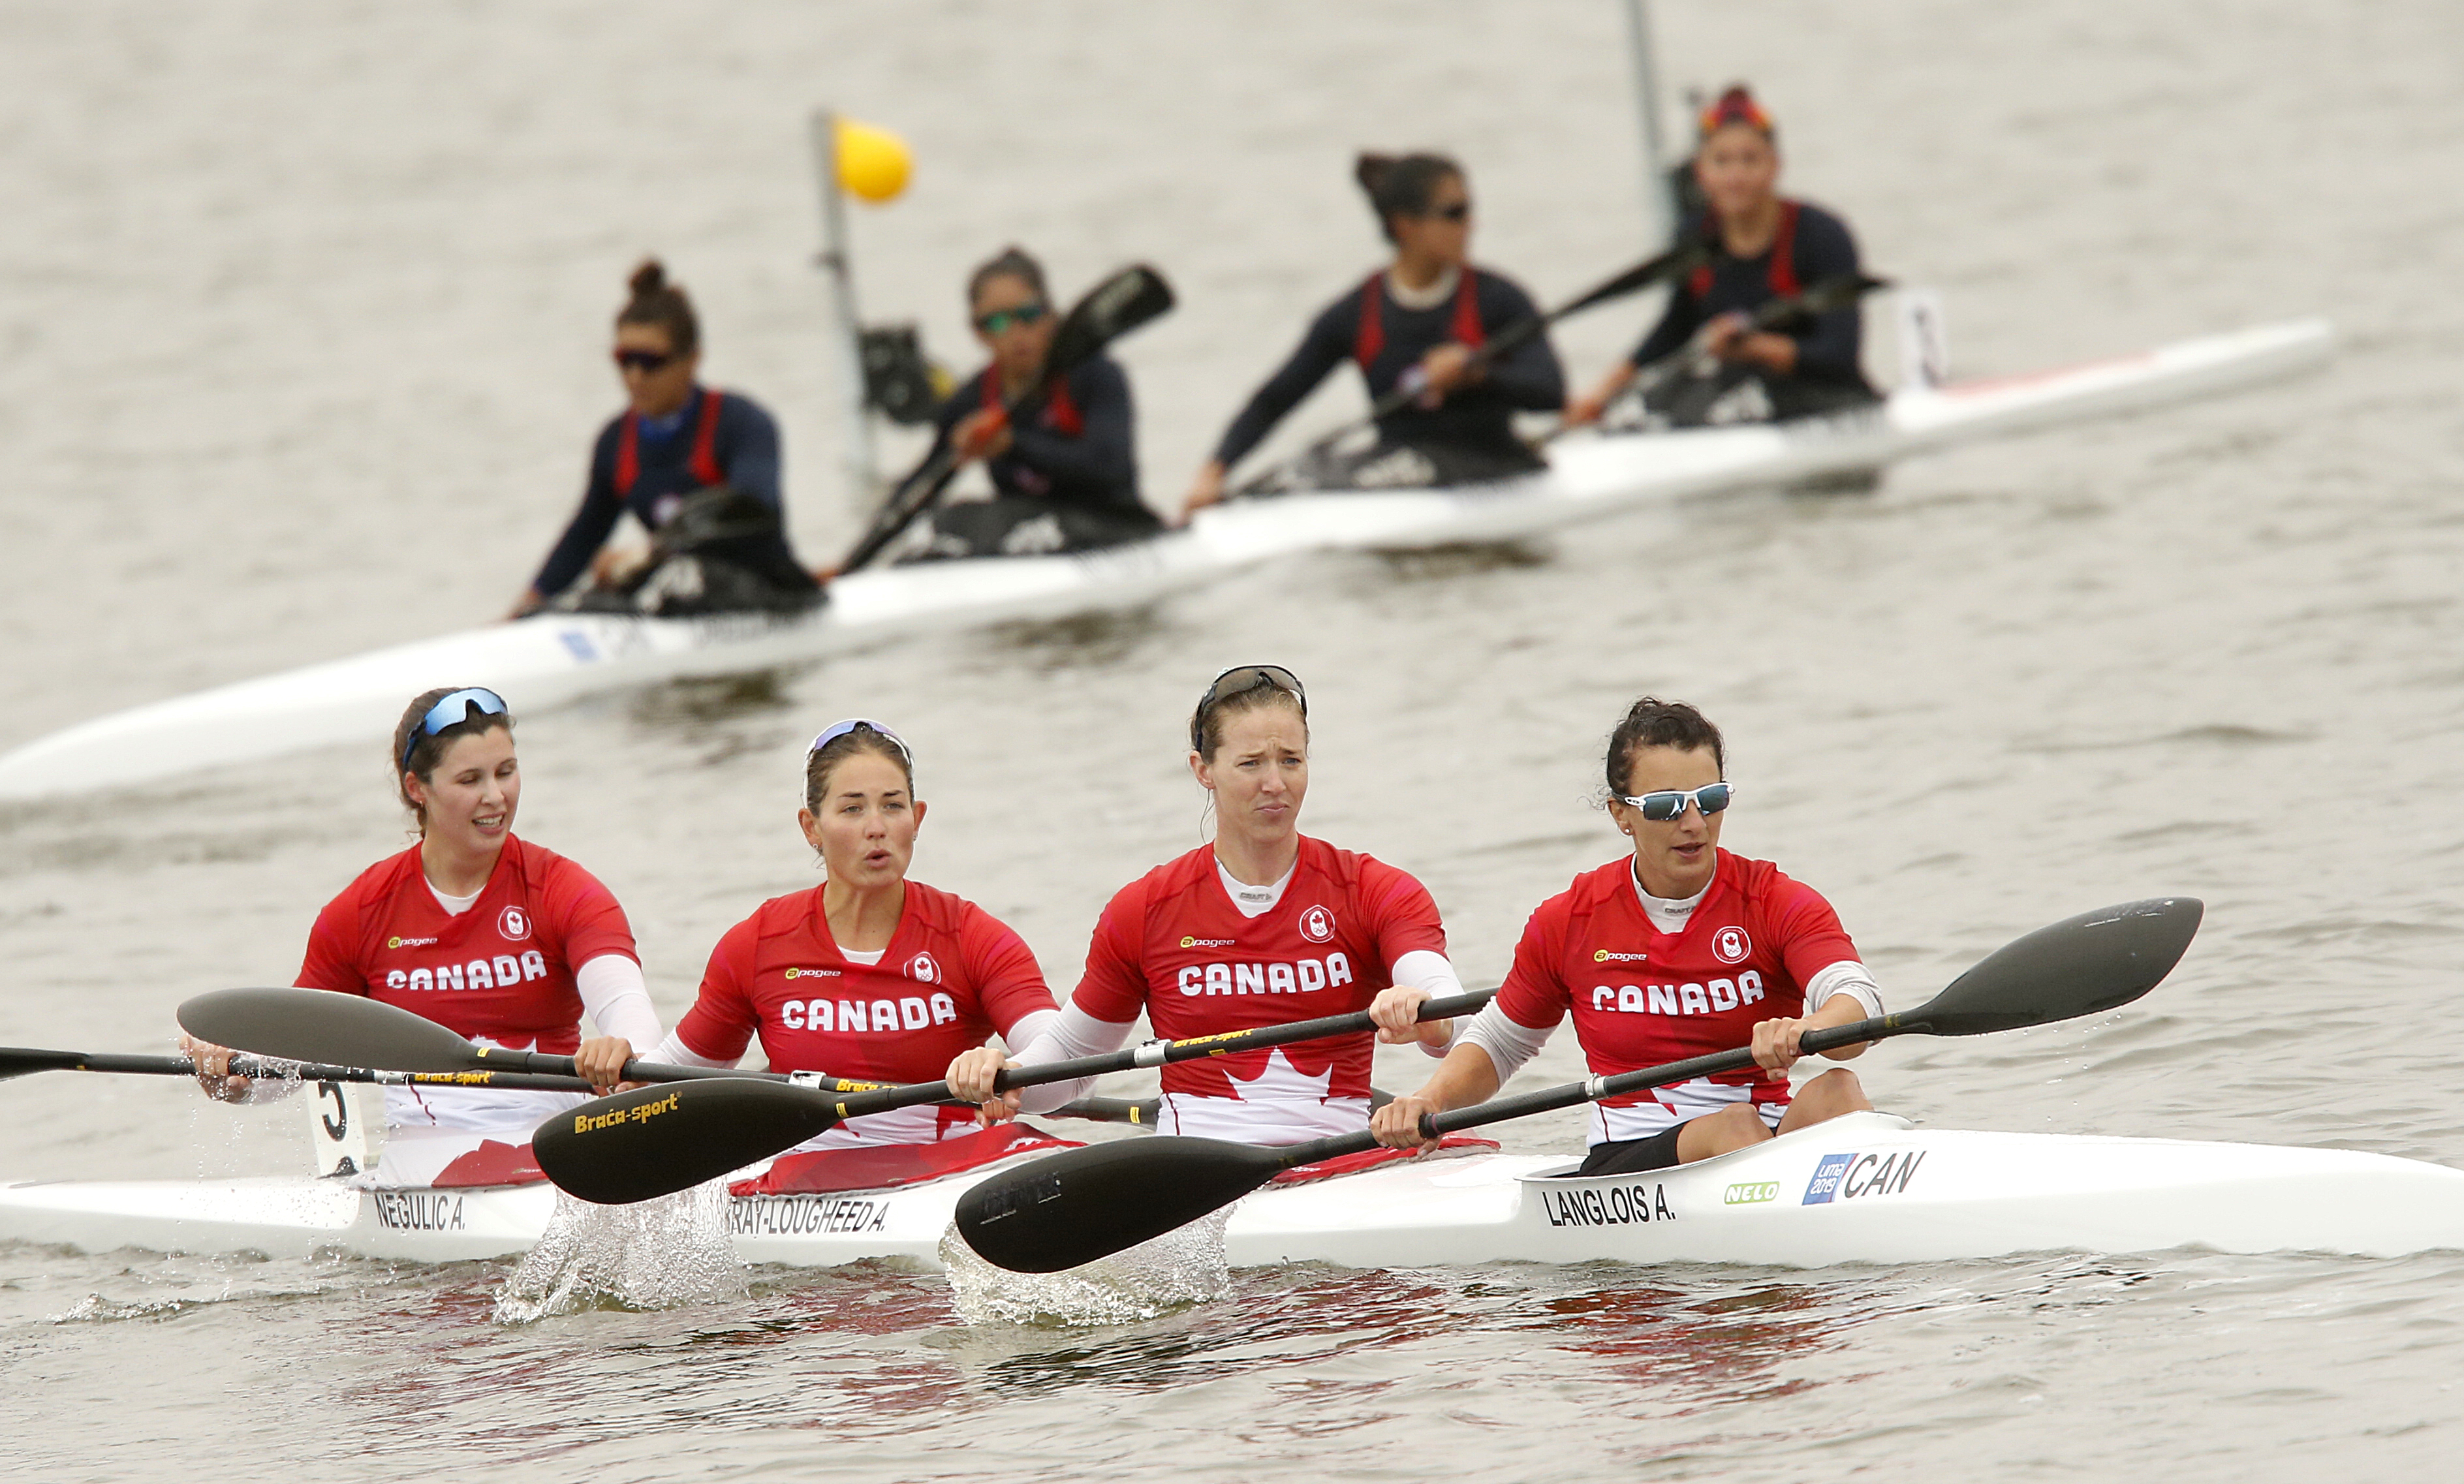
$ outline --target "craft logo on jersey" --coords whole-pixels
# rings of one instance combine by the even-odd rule
[[[1713,953],[1724,964],[1734,965],[1744,962],[1750,954],[1751,947],[1749,935],[1740,927],[1728,926],[1720,929],[1713,941]]]
[[[532,927],[526,912],[519,906],[508,906],[501,910],[498,919],[498,929],[505,940],[512,942],[525,941],[531,936]]]
[[[929,952],[919,952],[909,962],[908,976],[919,982],[929,983],[939,982],[941,975],[937,963]]]
[[[1302,913],[1299,922],[1299,930],[1309,942],[1322,944],[1331,942],[1335,933],[1335,921],[1332,913],[1323,905],[1311,906]]]

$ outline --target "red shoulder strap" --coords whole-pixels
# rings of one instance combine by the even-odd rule
[[[1463,267],[1450,333],[1454,340],[1475,350],[1482,348],[1485,338],[1478,309],[1476,273],[1467,263]]]
[[[1801,286],[1793,267],[1793,249],[1799,214],[1799,204],[1790,200],[1783,200],[1769,270],[1769,285],[1775,295],[1791,295],[1799,292]]]
[[[1353,357],[1365,374],[1383,348],[1384,338],[1382,319],[1382,271],[1371,274],[1362,291],[1360,317]]]
[[[723,474],[715,455],[715,447],[722,395],[715,389],[704,389],[695,430],[693,446],[690,459],[690,467],[701,489],[722,484]]]
[[[622,416],[620,437],[613,478],[614,491],[620,501],[627,498],[639,474],[637,415],[628,408]]]

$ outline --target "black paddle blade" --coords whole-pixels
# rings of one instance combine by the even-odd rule
[[[84,1058],[83,1054],[75,1052],[26,1048],[0,1048],[0,1080],[7,1080],[38,1072],[54,1070],[76,1070],[81,1066]]]
[[[1600,284],[1554,311],[1550,318],[1559,318],[1639,291],[1663,279],[1691,269],[1705,258],[1700,245],[1689,244],[1685,247],[1661,253]]]
[[[2204,913],[2200,900],[2184,897],[2143,900],[2084,913],[2046,927],[2016,939],[1972,966],[1924,1006],[1890,1018],[1895,1026],[1944,1036],[1972,1036],[2044,1024],[2106,1011],[2139,998],[2166,977],[2187,950]]]
[[[1051,1273],[1099,1259],[1198,1219],[1259,1187],[1283,1168],[1275,1150],[1216,1140],[1167,1136],[1112,1141],[1040,1159],[978,1184],[963,1194],[956,1207],[957,1225],[964,1240],[984,1259],[1011,1272]]]
[[[177,1021],[189,1035],[217,1045],[275,1058],[408,1072],[459,1072],[485,1066],[472,1043],[447,1028],[412,1013],[359,995],[303,989],[236,989],[209,993],[185,1001],[178,1009]]]
[[[1823,315],[1850,306],[1868,294],[1890,286],[1889,280],[1857,273],[1840,274],[1814,285],[1802,293],[1790,314]]]
[[[1176,300],[1168,282],[1154,268],[1141,264],[1125,268],[1100,283],[1072,307],[1058,329],[1046,360],[1046,376],[1063,374],[1102,351],[1111,341],[1162,316],[1174,307]]]
[[[666,1084],[621,1093],[581,1105],[539,1125],[533,1138],[534,1158],[556,1185],[579,1198],[600,1204],[625,1204],[674,1193],[745,1167],[825,1131],[837,1122],[826,1095],[779,1082],[732,1078]]]

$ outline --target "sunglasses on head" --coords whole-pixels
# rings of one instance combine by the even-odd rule
[[[674,353],[663,353],[638,349],[619,347],[612,352],[612,359],[620,370],[636,370],[646,373],[654,373],[664,369],[676,360]]]
[[[975,318],[976,327],[988,337],[997,337],[1015,325],[1020,326],[1036,324],[1049,313],[1048,306],[1041,302],[1031,302],[1015,307],[988,312]]]
[[[861,730],[876,733],[890,742],[912,769],[913,762],[912,752],[901,736],[887,726],[868,718],[849,718],[831,724],[814,738],[808,753],[818,753],[832,742]]]
[[[473,714],[498,716],[508,713],[507,704],[491,689],[472,687],[453,691],[440,698],[411,730],[404,748],[400,771],[408,773],[412,754],[421,741],[434,736],[451,727],[468,721]]]
[[[1222,671],[1203,693],[1193,718],[1191,735],[1193,751],[1204,753],[1203,729],[1205,718],[1215,707],[1235,696],[1263,687],[1278,689],[1294,697],[1304,720],[1308,717],[1308,704],[1303,685],[1291,671],[1277,666],[1255,665],[1237,666]]]
[[[1637,809],[1645,820],[1665,822],[1680,818],[1690,801],[1705,818],[1727,808],[1733,797],[1733,785],[1723,781],[1689,791],[1656,791],[1637,796],[1620,796],[1620,801]]]

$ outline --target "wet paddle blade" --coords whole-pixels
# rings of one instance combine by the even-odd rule
[[[359,995],[302,989],[236,989],[209,993],[185,1001],[178,1009],[177,1021],[189,1035],[217,1045],[268,1058],[408,1072],[454,1073],[484,1067],[473,1045],[446,1027],[412,1013]]]
[[[974,1186],[959,1198],[956,1222],[962,1238],[984,1259],[1015,1273],[1051,1273],[1097,1260],[1196,1220],[1258,1188],[1283,1168],[1275,1150],[1214,1140],[1166,1136],[1112,1141],[1040,1159]]]
[[[750,1079],[717,1079],[636,1089],[591,1102],[539,1124],[531,1144],[538,1165],[557,1186],[582,1199],[600,1204],[627,1204],[674,1193],[743,1168],[825,1131],[837,1122],[827,1095],[787,1084]]]
[[[2182,897],[2142,900],[2080,914],[2017,938],[1971,967],[1924,1006],[1892,1018],[1897,1025],[1943,1036],[1971,1036],[2045,1024],[2106,1011],[2141,997],[2166,977],[2185,953],[2204,915],[2200,900]]]

